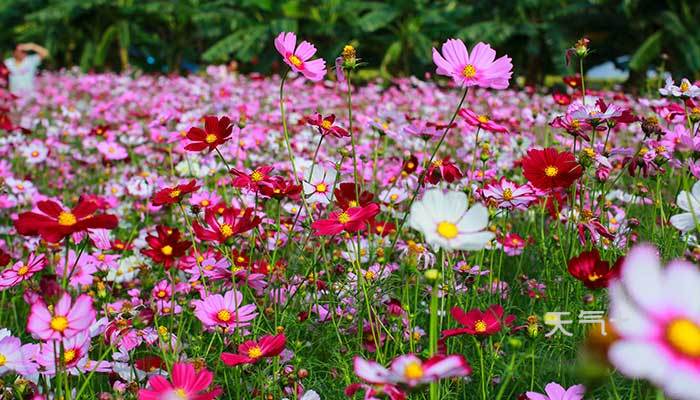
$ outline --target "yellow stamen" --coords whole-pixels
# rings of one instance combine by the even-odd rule
[[[557,167],[553,166],[549,165],[551,166],[547,166],[544,170],[545,175],[549,177],[554,177],[558,175],[559,171]]]
[[[161,252],[165,255],[168,256],[172,255],[173,251],[173,249],[170,245],[166,245],[161,248]]]
[[[77,219],[74,214],[65,211],[60,213],[58,219],[58,223],[63,226],[71,226],[77,223]]]
[[[50,326],[54,331],[63,332],[68,328],[68,321],[66,317],[62,316],[54,316],[50,322]]]
[[[449,239],[453,239],[457,236],[459,232],[457,227],[453,222],[443,221],[438,224],[437,229],[437,233],[444,238]]]
[[[680,318],[673,321],[669,324],[666,330],[666,338],[673,348],[684,355],[694,358],[700,357],[700,326],[692,320]]]
[[[472,78],[476,75],[476,71],[475,67],[471,64],[469,64],[465,66],[463,70],[463,75],[467,78]]]

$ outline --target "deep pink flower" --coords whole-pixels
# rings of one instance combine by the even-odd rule
[[[497,133],[507,133],[508,131],[506,127],[499,124],[490,119],[487,115],[481,114],[482,115],[477,114],[471,110],[467,109],[460,109],[459,114],[471,126],[480,128],[487,131]]]
[[[334,212],[330,214],[328,219],[321,220],[317,220],[312,223],[312,227],[315,235],[335,235],[344,231],[349,232],[356,232],[366,227],[367,223],[379,213],[380,209],[376,203],[371,203],[363,207],[353,207],[341,212]]]
[[[243,343],[238,346],[238,354],[223,352],[220,359],[228,366],[235,366],[241,364],[251,364],[256,363],[263,358],[273,357],[278,355],[284,350],[286,343],[286,338],[284,334],[274,335],[276,336],[269,335],[263,336],[257,341],[249,340]]]
[[[222,389],[218,386],[207,392],[213,380],[214,374],[205,368],[197,372],[193,364],[179,362],[174,364],[171,373],[171,381],[169,381],[162,376],[158,375],[151,376],[149,379],[149,385],[150,389],[139,389],[138,396],[138,400],[169,400],[173,399],[192,400],[210,400],[216,398],[222,393]]]
[[[39,301],[33,304],[28,318],[27,329],[30,333],[43,340],[55,340],[73,337],[79,333],[89,328],[94,321],[96,313],[93,307],[93,299],[86,295],[80,295],[71,307],[72,300],[69,294],[64,292],[62,296],[51,311],[43,301]]]
[[[495,304],[483,311],[477,309],[473,309],[467,312],[455,305],[451,310],[451,315],[458,323],[464,326],[463,328],[447,329],[442,332],[444,338],[464,334],[484,336],[489,336],[499,332],[503,327],[512,325],[515,319],[514,315],[503,317],[504,311],[502,306]]]
[[[319,81],[323,79],[326,73],[325,61],[322,59],[309,60],[316,52],[316,47],[304,40],[296,47],[296,35],[292,32],[283,32],[278,35],[274,41],[275,46],[277,50],[283,57],[286,64],[295,72],[301,73],[307,78],[313,81]]]
[[[510,57],[505,56],[495,59],[496,53],[489,45],[481,42],[476,44],[470,54],[461,39],[448,39],[442,46],[442,55],[437,49],[433,48],[433,60],[437,66],[436,74],[450,76],[459,86],[477,86],[485,88],[504,89],[508,87],[513,68]]]

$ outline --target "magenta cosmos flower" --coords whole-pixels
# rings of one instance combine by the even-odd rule
[[[201,300],[193,302],[195,309],[195,316],[207,327],[222,327],[229,333],[233,328],[250,325],[250,321],[254,319],[258,314],[256,311],[256,305],[252,304],[245,305],[241,305],[243,298],[241,292],[232,290],[227,292],[223,296],[219,294],[210,295]]]
[[[171,372],[171,381],[169,381],[162,376],[158,375],[151,376],[149,379],[149,389],[139,389],[138,396],[138,400],[170,400],[174,399],[191,400],[210,400],[218,397],[222,392],[221,387],[215,387],[210,391],[206,392],[213,380],[213,373],[204,368],[197,373],[193,364],[185,363],[175,363]]]
[[[326,74],[325,60],[321,59],[309,60],[316,52],[315,46],[304,40],[296,47],[296,37],[295,33],[289,32],[281,32],[274,41],[277,51],[283,56],[285,64],[288,64],[293,71],[302,74],[307,78],[313,81],[319,81],[323,79]]]
[[[622,373],[630,377],[647,379],[664,390],[669,398],[680,399],[698,399],[698,383],[700,379],[700,286],[700,272],[695,265],[682,261],[674,261],[664,268],[661,264],[655,248],[647,245],[641,245],[630,250],[621,268],[621,278],[610,283],[611,319],[620,338],[613,343],[608,353],[611,363]]]
[[[3,271],[0,275],[0,291],[6,288],[15,286],[21,282],[29,279],[36,273],[42,270],[46,264],[46,257],[43,255],[36,256],[33,253],[29,255],[27,262],[19,261],[9,268]]]
[[[375,362],[358,357],[354,357],[354,371],[357,376],[372,385],[404,385],[410,387],[426,384],[445,378],[470,375],[472,369],[462,355],[437,355],[424,361],[412,354],[408,354],[397,357],[393,360],[389,369]]]
[[[54,307],[52,312],[43,301],[39,301],[33,304],[28,318],[27,329],[30,333],[43,340],[57,340],[72,337],[89,328],[94,321],[96,313],[93,307],[93,299],[86,295],[80,295],[71,307],[72,300],[68,293],[64,293]]]
[[[448,39],[442,46],[442,55],[437,49],[433,48],[433,60],[437,67],[436,74],[452,77],[459,86],[476,86],[495,89],[506,89],[509,85],[509,80],[512,75],[511,57],[505,56],[495,59],[496,53],[489,45],[481,42],[476,44],[470,54],[461,39]]]
[[[582,400],[585,393],[586,389],[583,385],[576,385],[569,388],[565,389],[559,384],[552,382],[545,387],[545,394],[543,394],[532,392],[527,392],[526,395],[527,399],[532,400]]]

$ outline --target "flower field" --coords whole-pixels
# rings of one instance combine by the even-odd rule
[[[593,399],[700,399],[700,245],[694,232],[700,226],[699,87],[680,76],[645,96],[589,88],[580,73],[565,77],[563,90],[516,86],[511,59],[483,42],[470,47],[452,38],[433,50],[434,67],[423,79],[406,78],[357,84],[352,80],[362,65],[361,55],[350,45],[330,64],[315,56],[316,47],[291,33],[281,33],[273,44],[286,68],[281,76],[238,75],[216,65],[189,77],[64,71],[41,75],[34,94],[18,98],[0,89],[0,399],[391,399],[570,400]],[[590,44],[583,38],[565,55],[574,70],[583,70]]]

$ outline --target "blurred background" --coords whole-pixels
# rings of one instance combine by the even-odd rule
[[[637,85],[650,73],[661,70],[696,78],[700,77],[700,0],[483,0],[465,1],[391,0],[383,1],[349,0],[0,0],[0,49],[7,58],[17,42],[36,42],[48,48],[52,56],[44,64],[46,68],[78,67],[85,71],[121,70],[129,66],[151,72],[170,73],[195,72],[208,64],[228,64],[243,72],[271,73],[281,66],[272,42],[278,31],[292,31],[315,44],[327,62],[335,58],[347,42],[355,45],[361,58],[369,64],[363,75],[368,79],[377,76],[422,75],[432,70],[431,49],[450,37],[463,38],[470,48],[477,41],[490,42],[500,54],[508,53],[513,59],[516,73],[526,83],[545,83],[548,77],[569,74],[574,71],[564,63],[564,53],[579,37],[588,36],[594,51],[586,63],[593,78],[611,79]]]

